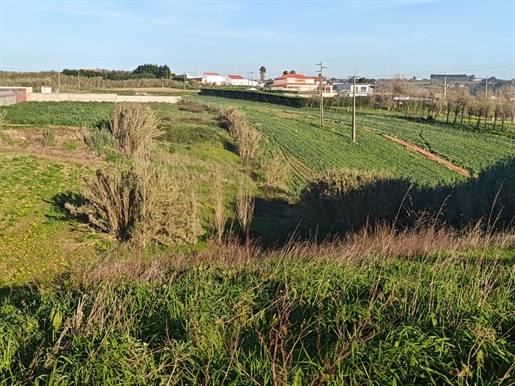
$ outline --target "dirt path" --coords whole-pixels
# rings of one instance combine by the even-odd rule
[[[468,178],[477,178],[477,175],[472,174],[467,170],[455,165],[451,162],[430,152],[419,147],[411,143],[405,141],[393,136],[383,133],[381,133],[375,130],[361,127],[365,131],[376,134],[381,135],[386,138],[403,146],[405,149],[415,153],[429,160],[439,164],[464,176]]]

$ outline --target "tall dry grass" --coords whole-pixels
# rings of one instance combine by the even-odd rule
[[[120,151],[135,158],[146,159],[150,158],[150,153],[154,146],[156,139],[164,134],[158,127],[158,120],[155,112],[148,104],[132,103],[120,103],[116,105],[111,117],[110,128],[111,132],[117,141],[117,145]]]
[[[238,219],[239,225],[246,237],[247,243],[249,242],[250,236],[250,226],[254,215],[255,201],[254,196],[252,191],[252,187],[248,179],[243,179],[239,187],[238,194],[236,200],[236,212]]]
[[[148,105],[124,103],[116,106],[111,118],[111,128],[118,150],[125,156],[98,169],[95,174],[84,179],[82,196],[85,203],[78,206],[70,204],[66,205],[73,215],[86,216],[90,223],[120,241],[130,241],[145,246],[151,242],[167,245],[177,242],[196,244],[198,236],[203,233],[196,194],[191,184],[185,183],[185,176],[177,173],[171,165],[159,159],[151,160],[151,153],[155,151],[155,141],[162,133],[157,127],[158,121],[154,112]]]
[[[259,145],[261,140],[261,134],[249,126],[246,121],[245,114],[233,107],[229,107],[221,110],[219,114],[219,120],[221,124],[227,128],[230,134],[236,141],[238,155],[243,159],[247,161],[256,161],[260,153],[260,149]]]

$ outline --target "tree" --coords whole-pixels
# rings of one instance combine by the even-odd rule
[[[133,72],[133,74],[139,74],[149,78],[164,78],[169,79],[171,75],[171,69],[166,65],[159,66],[155,64],[145,64],[143,65],[139,65]]]
[[[260,76],[261,83],[262,82],[264,82],[265,77],[267,69],[263,66],[261,66],[259,70]]]
[[[289,74],[296,74],[296,71],[294,70],[290,70]]]
[[[288,71],[286,70],[284,71],[283,71],[282,75],[287,75],[288,73]]]

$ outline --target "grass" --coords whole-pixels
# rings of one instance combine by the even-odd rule
[[[292,162],[298,185],[313,174],[341,165],[377,170],[382,162],[400,176],[410,176],[426,186],[452,180],[454,174],[424,162],[374,133],[362,133],[357,146],[348,145],[348,125],[345,114],[328,115],[325,129],[316,128],[316,112],[195,97],[201,104],[172,105],[152,104],[165,134],[151,157],[162,162],[184,187],[194,187],[206,235],[194,246],[148,245],[145,249],[119,244],[63,211],[64,203],[77,200],[81,176],[93,171],[92,165],[0,151],[0,384],[71,385],[93,384],[260,385],[512,385],[515,381],[515,310],[514,233],[485,231],[482,226],[454,231],[431,217],[404,231],[388,226],[368,228],[323,242],[311,241],[298,237],[306,218],[297,223],[297,215],[306,212],[291,191],[265,190],[256,170],[252,175],[261,189],[249,238],[244,243],[235,232],[213,241],[216,206],[233,207],[241,180],[250,178],[236,153],[234,140],[217,125],[218,108],[234,102],[266,140],[269,152],[279,151]],[[6,125],[40,133],[54,125],[97,127],[99,149],[111,146],[96,125],[110,108],[110,104],[42,104],[36,107],[42,118],[28,109],[26,123],[21,105],[7,108]],[[283,246],[259,244],[256,237],[259,223],[271,237],[281,233],[291,238]],[[370,125],[385,131],[395,125],[381,126],[383,119],[370,118]],[[223,186],[223,197],[213,198],[214,183]],[[311,240],[317,239],[317,224],[310,224]],[[53,111],[53,123],[45,123],[46,109]],[[419,126],[406,126],[406,141]],[[2,147],[12,139],[5,131]],[[66,115],[72,106],[78,116]],[[446,141],[460,136],[452,131]]]
[[[513,300],[513,256],[505,260],[475,244],[476,260],[459,253],[462,243],[449,241],[454,235],[428,234],[426,239],[413,233],[402,236],[407,244],[420,247],[421,241],[436,237],[449,240],[440,253],[407,251],[395,258],[383,245],[401,240],[400,235],[383,234],[360,236],[342,243],[293,245],[276,253],[267,254],[254,247],[232,245],[189,256],[190,262],[156,254],[149,260],[117,258],[80,268],[55,283],[52,291],[26,287],[6,296],[0,311],[3,364],[0,373],[7,384],[21,383],[74,385],[88,383],[161,384],[257,384],[261,385],[312,384],[371,384],[508,385],[513,379],[514,346],[513,329],[515,310]],[[237,262],[221,264],[228,248]],[[8,328],[14,323],[25,326],[23,331]],[[195,260],[205,262],[190,266]]]
[[[83,169],[76,165],[51,162],[29,156],[16,156],[1,154],[0,159],[0,228],[0,285],[19,284],[29,281],[44,281],[54,274],[66,270],[69,260],[96,253],[95,242],[102,240],[97,235],[88,241],[88,235],[73,229],[73,225],[66,221],[66,214],[63,210],[61,201],[73,192],[77,192],[79,175]]]
[[[5,119],[6,124],[11,124],[34,125],[40,126],[45,125],[79,126],[96,127],[107,121],[114,107],[114,103],[102,102],[95,102],[85,103],[64,101],[64,102],[47,103],[31,102],[22,103],[7,107],[0,107],[0,111],[5,108],[7,112]]]

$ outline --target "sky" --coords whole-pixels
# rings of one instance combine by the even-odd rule
[[[213,71],[224,75],[236,73],[257,78],[261,65],[267,69],[266,78],[279,77],[284,70],[316,76],[322,64],[324,77],[346,78],[355,74],[367,78],[390,78],[395,76],[428,78],[432,74],[464,74],[509,80],[515,78],[515,0],[334,0],[330,1],[236,0],[54,0],[0,0],[0,71],[33,71],[75,69],[133,70],[140,64],[168,65],[174,73],[197,75],[205,71]]]

